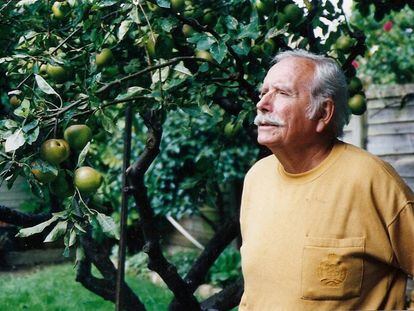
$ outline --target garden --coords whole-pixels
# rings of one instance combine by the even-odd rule
[[[256,161],[270,153],[256,142],[257,131],[253,123],[261,84],[277,53],[284,50],[301,49],[333,57],[345,72],[348,84],[350,112],[361,120],[369,114],[368,89],[377,84],[405,84],[414,82],[414,3],[409,0],[387,2],[380,0],[353,1],[283,0],[130,0],[126,1],[104,0],[11,0],[0,3],[0,310],[236,310],[243,292],[243,279],[241,271],[239,211],[244,175]],[[19,265],[10,257],[40,249],[46,253],[44,263]],[[399,104],[398,111],[406,109],[413,97],[405,96]],[[60,260],[51,260],[51,250],[58,249]]]

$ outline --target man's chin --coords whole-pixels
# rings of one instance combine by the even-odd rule
[[[276,142],[274,138],[272,139],[267,138],[258,136],[257,140],[258,144],[259,144],[266,147],[271,148],[269,147],[278,143]]]

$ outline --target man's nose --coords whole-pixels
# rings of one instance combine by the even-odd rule
[[[272,109],[272,103],[270,100],[270,96],[267,95],[269,94],[264,94],[256,105],[257,110],[261,111],[262,112],[270,112]]]

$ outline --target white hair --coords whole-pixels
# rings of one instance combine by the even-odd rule
[[[304,50],[296,49],[298,50],[286,51],[282,52],[276,55],[274,59],[276,63],[282,60],[291,57],[310,59],[315,65],[314,77],[311,88],[311,97],[310,104],[307,109],[307,117],[313,119],[317,117],[323,108],[323,103],[330,98],[334,103],[335,106],[333,118],[333,126],[334,132],[337,137],[343,135],[343,128],[349,121],[351,111],[348,106],[348,88],[345,76],[342,70],[335,60],[331,58],[311,53]]]

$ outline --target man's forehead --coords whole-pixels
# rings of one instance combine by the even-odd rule
[[[290,87],[294,84],[296,80],[307,80],[313,75],[315,68],[315,63],[311,60],[303,58],[295,57],[289,57],[280,61],[272,66],[269,70],[264,80],[261,88],[266,87],[266,88],[277,87],[281,86]]]

